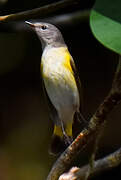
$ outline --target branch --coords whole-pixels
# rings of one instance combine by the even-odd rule
[[[70,13],[58,15],[51,17],[41,19],[43,20],[43,21],[56,24],[56,25],[67,26],[79,24],[83,22],[89,22],[90,12],[90,10],[88,9],[84,10],[83,10]]]
[[[72,143],[61,155],[57,160],[53,166],[47,178],[47,180],[57,180],[61,174],[65,172],[67,170],[74,159],[84,147],[88,144],[90,140],[92,140],[96,133],[100,128],[100,127],[104,122],[111,111],[121,100],[121,57],[119,57],[119,62],[116,73],[115,74],[113,82],[112,87],[108,95],[104,100],[102,104],[100,105],[95,113],[91,119],[89,124],[88,127],[83,130]]]
[[[69,28],[73,26],[78,25],[81,23],[86,22],[88,23],[89,22],[90,10],[86,9],[88,10],[78,11],[71,13],[63,14],[54,16],[50,16],[47,18],[39,19],[39,21],[42,21],[54,24],[60,26],[64,27],[68,27]],[[12,22],[4,23],[0,23],[0,32],[14,32],[31,31],[31,28],[30,28],[23,23],[23,21],[18,21],[20,22]]]
[[[121,148],[119,149],[113,153],[101,159],[97,160],[94,164],[93,172],[92,170],[91,173],[89,177],[95,177],[95,176],[100,174],[105,171],[109,170],[117,166],[121,163]],[[79,179],[77,180],[81,179],[80,180],[84,179],[88,170],[90,165],[86,165],[81,168],[78,168],[74,167],[70,169],[68,173],[64,173],[64,174],[60,176],[59,180],[72,180]]]
[[[48,5],[46,5],[42,7],[26,11],[14,14],[7,15],[3,16],[0,16],[0,21],[8,22],[9,21],[22,20],[36,18],[39,16],[41,16],[41,18],[52,13],[67,7],[70,8],[68,7],[76,5],[80,3],[80,0],[61,0],[61,1],[54,3],[52,3]]]
[[[87,171],[85,172],[85,176],[84,180],[88,180],[93,171],[95,167],[95,161],[96,153],[98,149],[98,146],[100,138],[101,138],[104,127],[104,124],[106,123],[103,123],[100,128],[98,132],[96,134],[94,138],[93,149],[93,151],[89,160],[89,163]]]

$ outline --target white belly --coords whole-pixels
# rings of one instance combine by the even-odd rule
[[[44,77],[43,77],[46,90],[49,97],[52,103],[57,110],[61,117],[60,117],[61,119],[64,113],[64,116],[68,116],[70,113],[74,114],[75,112],[79,107],[79,96],[76,84],[75,84],[71,78],[72,76],[71,72],[68,72],[65,68],[65,70],[63,69],[61,70],[60,66],[59,69],[51,69],[48,73],[44,73]],[[67,117],[63,118],[66,119]]]
[[[43,70],[43,78],[46,90],[49,97],[52,103],[57,110],[60,117],[63,121],[66,121],[71,119],[69,118],[73,119],[73,114],[74,116],[75,111],[79,109],[79,95],[75,80],[75,79],[72,73],[66,68],[62,65],[62,61],[57,61],[57,58],[55,61],[55,58],[48,58],[46,62],[45,58],[42,62]]]

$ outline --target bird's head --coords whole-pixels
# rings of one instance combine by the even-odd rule
[[[48,45],[50,45],[51,47],[51,45],[56,47],[62,44],[65,44],[61,33],[58,28],[51,24],[47,23],[40,22],[36,23],[32,23],[27,21],[24,21],[34,29],[38,36],[41,41],[42,45],[43,48]]]

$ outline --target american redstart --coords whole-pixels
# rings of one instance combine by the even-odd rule
[[[42,53],[40,70],[42,75],[43,83],[44,88],[48,102],[50,116],[54,123],[54,129],[53,134],[50,151],[54,154],[57,154],[61,152],[72,142],[73,138],[72,131],[72,127],[74,120],[75,115],[79,120],[81,116],[82,117],[80,110],[81,102],[81,85],[80,81],[75,65],[74,61],[70,53],[69,53],[67,45],[65,43],[62,35],[58,28],[51,24],[47,23],[40,22],[38,23],[33,23],[26,21],[26,23],[30,25],[35,31],[37,34],[39,39],[40,39],[42,46],[43,53]]]

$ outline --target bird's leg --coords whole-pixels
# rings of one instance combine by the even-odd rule
[[[86,127],[88,124],[88,122],[80,112],[76,112],[77,116],[77,120],[81,123],[83,122]]]
[[[64,140],[66,145],[70,145],[72,143],[73,139],[73,138],[68,136],[65,131],[64,126],[62,121],[61,119],[61,123],[62,131],[64,136]]]

